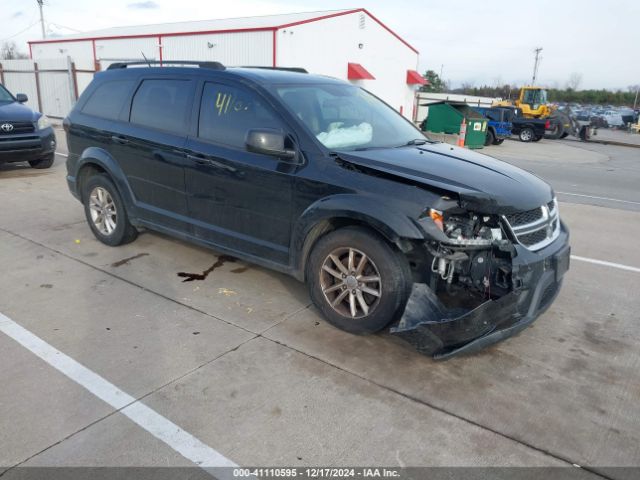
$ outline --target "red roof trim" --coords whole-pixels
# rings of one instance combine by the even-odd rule
[[[162,33],[160,34],[156,33],[112,36],[75,38],[71,39],[66,38],[45,40],[41,40],[29,41],[28,44],[44,44],[51,43],[74,42],[105,40],[134,39],[137,38],[153,38],[159,35],[163,37],[183,36],[226,33],[234,33],[260,31],[272,31],[277,29],[277,27],[260,27],[256,28],[234,29],[185,32]]]
[[[350,80],[361,80],[374,79],[376,78],[361,65],[357,63],[348,63],[348,71],[347,78]]]
[[[407,78],[406,83],[412,85],[424,85],[428,83],[424,77],[418,72],[414,70],[407,70]]]
[[[134,34],[132,35],[119,35],[75,38],[71,39],[59,39],[39,40],[29,41],[28,45],[37,44],[89,41],[102,40],[111,40],[135,38],[151,38],[160,35],[164,37],[181,36],[227,33],[234,33],[258,31],[274,31],[280,29],[318,21],[330,18],[361,12],[365,13],[405,45],[417,54],[420,52],[416,49],[367,10],[363,8],[355,9],[312,18],[300,21],[282,25],[262,27],[214,30],[165,33]]]
[[[419,55],[419,51],[410,44],[396,33],[390,28],[381,21],[367,10],[363,8],[358,11],[362,11],[368,15],[379,24],[386,30],[400,41],[410,49]]]

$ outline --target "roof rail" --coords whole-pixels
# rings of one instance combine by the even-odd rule
[[[181,65],[192,65],[197,66],[200,68],[206,68],[218,70],[225,70],[226,68],[222,63],[215,61],[197,61],[175,60],[168,60],[158,61],[153,60],[149,61],[143,61],[121,62],[112,63],[106,70],[124,69],[130,66],[142,65],[147,66],[158,66]]]
[[[259,69],[272,70],[287,71],[301,73],[307,73],[309,72],[305,69],[300,67],[280,67],[260,66],[243,66],[239,68],[250,68]]]

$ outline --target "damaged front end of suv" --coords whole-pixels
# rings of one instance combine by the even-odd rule
[[[429,239],[415,248],[411,255],[416,263],[423,263],[419,270],[424,274],[414,285],[403,315],[391,328],[391,333],[409,342],[419,351],[439,359],[445,359],[457,354],[474,352],[517,333],[530,324],[549,307],[558,294],[564,274],[569,267],[570,249],[568,242],[569,232],[560,219],[558,203],[555,198],[533,209],[503,213],[497,208],[477,199],[451,198],[443,195],[433,207],[425,210],[418,221]]]

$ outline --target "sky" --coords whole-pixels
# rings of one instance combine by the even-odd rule
[[[626,89],[631,85],[640,84],[640,55],[637,50],[640,40],[640,2],[633,0],[536,0],[532,2],[461,0],[443,2],[438,0],[361,0],[355,4],[333,0],[236,0],[224,2],[217,0],[46,0],[44,7],[46,26],[49,35],[63,35],[116,26],[235,17],[364,7],[420,51],[420,72],[431,69],[439,73],[455,88],[465,83],[473,85],[520,84],[530,82],[534,60],[534,48],[543,47],[537,84],[565,88],[572,74],[581,76],[580,88]],[[40,39],[40,25],[36,0],[0,0],[0,43],[13,40],[24,53],[28,52],[27,40]]]

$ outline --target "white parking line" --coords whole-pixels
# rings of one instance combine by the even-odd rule
[[[4,315],[0,312],[0,331],[5,334],[94,395],[114,408],[187,459],[204,469],[215,467],[238,467],[235,463],[207,445],[169,420],[76,361],[58,350],[34,334]],[[218,477],[221,472],[214,472]]]
[[[611,267],[633,272],[640,273],[640,268],[625,265],[617,263],[610,262],[584,257],[573,255],[571,255],[571,259],[599,265]]]
[[[607,197],[595,196],[583,194],[580,194],[564,192],[557,191],[556,193],[559,194],[573,196],[589,198],[609,201],[622,203],[626,203],[631,204],[640,205],[640,202],[631,201],[611,198]]]
[[[67,158],[68,156],[68,154],[61,153],[59,152],[55,152],[56,155],[61,156]]]

